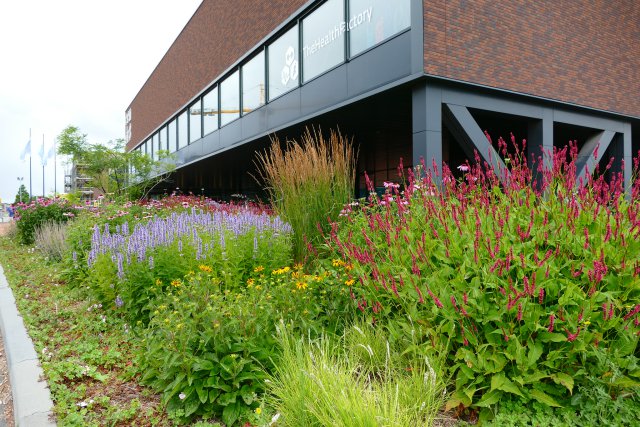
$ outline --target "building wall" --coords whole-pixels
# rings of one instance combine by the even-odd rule
[[[203,0],[201,5],[131,103],[131,138],[127,148],[131,148],[146,136],[198,93],[216,77],[247,52],[288,17],[306,3],[307,0]]]
[[[501,88],[609,111],[640,117],[640,0],[424,0],[424,46],[425,72],[429,74]]]

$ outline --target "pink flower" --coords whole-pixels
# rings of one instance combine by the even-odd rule
[[[469,171],[469,166],[464,164],[462,164],[458,166],[457,169],[463,172],[465,172]]]

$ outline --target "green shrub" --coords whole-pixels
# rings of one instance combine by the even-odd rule
[[[332,130],[327,141],[320,131],[314,132],[307,129],[300,142],[288,140],[284,151],[278,138],[273,139],[269,152],[258,154],[257,163],[260,173],[260,177],[265,183],[273,207],[279,215],[292,225],[294,233],[293,242],[295,260],[302,260],[307,254],[307,243],[316,244],[320,242],[320,228],[327,230],[327,218],[336,219],[343,207],[354,195],[356,157],[350,142],[338,132]]]
[[[465,164],[461,169],[470,170],[457,179],[446,169],[443,176],[444,188],[433,185],[430,176],[415,177],[411,171],[403,193],[397,184],[388,184],[388,192],[360,211],[349,213],[349,219],[330,238],[330,246],[338,256],[353,263],[354,297],[362,313],[376,322],[402,324],[410,320],[425,327],[429,333],[423,347],[447,354],[446,369],[454,380],[455,389],[448,399],[447,408],[477,408],[485,418],[492,416],[487,409],[510,397],[557,407],[572,404],[572,395],[589,383],[588,376],[597,376],[612,397],[622,395],[640,386],[638,340],[640,317],[640,199],[624,199],[621,177],[614,173],[612,182],[591,178],[586,186],[575,188],[575,157],[577,150],[572,144],[571,153],[560,149],[556,154],[553,171],[545,171],[541,187],[535,188],[531,172],[515,158],[507,184],[501,184],[491,170]],[[617,366],[616,376],[611,375],[611,366]]]
[[[33,244],[35,240],[35,233],[38,228],[48,222],[63,223],[76,216],[78,210],[72,206],[64,199],[39,199],[28,204],[18,204],[16,211],[17,228],[20,241],[24,244]]]

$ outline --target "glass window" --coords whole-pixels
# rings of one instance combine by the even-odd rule
[[[240,116],[240,98],[239,71],[236,71],[223,81],[220,86],[221,125],[222,126],[236,119]]]
[[[156,139],[156,143],[155,147],[156,159],[159,159],[159,151],[164,149],[163,145],[162,147],[161,131],[160,131],[155,135]]]
[[[411,18],[410,9],[410,0],[396,0],[392,1],[384,0],[350,0],[349,9],[350,13],[349,20],[345,23],[347,28],[350,33],[350,54],[353,56],[377,44],[399,32],[409,27]]]
[[[166,131],[166,126],[163,126],[158,133],[158,145],[159,149],[163,150],[167,150]]]
[[[188,110],[185,110],[178,118],[178,136],[177,138],[178,150],[188,145]]]
[[[215,88],[208,93],[203,97],[203,105],[202,109],[204,130],[204,135],[206,135],[217,129],[218,129],[218,90],[216,86]]]
[[[177,149],[177,145],[176,140],[177,132],[176,119],[174,119],[169,123],[168,128],[168,137],[169,151],[174,153]]]
[[[303,80],[307,81],[344,61],[345,57],[344,35],[346,30],[346,24],[344,20],[344,9],[342,0],[329,0],[303,20],[302,28],[303,46],[302,50],[303,58]]]
[[[155,160],[159,159],[158,158],[158,135],[157,133],[152,136],[151,143],[152,158]]]
[[[243,115],[265,104],[265,58],[264,51],[262,51],[242,67],[242,105]]]
[[[298,27],[296,26],[283,35],[268,47],[269,62],[268,69],[268,77],[269,100],[273,99],[281,95],[298,86],[299,76],[298,31]]]
[[[202,129],[201,122],[202,112],[201,101],[199,98],[189,109],[189,144],[201,138],[202,136]]]

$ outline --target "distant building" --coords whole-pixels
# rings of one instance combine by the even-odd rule
[[[81,201],[89,201],[95,199],[100,193],[94,188],[89,185],[90,178],[83,173],[84,169],[87,165],[73,163],[65,175],[64,190],[67,193],[79,193]]]
[[[176,153],[175,187],[212,196],[255,192],[257,187],[250,175],[256,150],[263,150],[274,132],[282,138],[299,136],[307,125],[321,125],[324,130],[338,127],[360,146],[355,192],[363,192],[365,170],[379,187],[384,181],[397,179],[396,168],[401,157],[407,167],[424,158],[428,166],[445,162],[455,167],[478,151],[485,159],[500,163],[505,161],[487,141],[483,131],[508,138],[512,131],[518,140],[528,139],[528,159],[577,139],[584,172],[597,146],[601,162],[615,156],[615,166],[630,182],[632,157],[640,148],[640,2],[635,0],[594,1],[521,0],[204,0],[126,110],[127,148],[155,156],[160,148]]]

